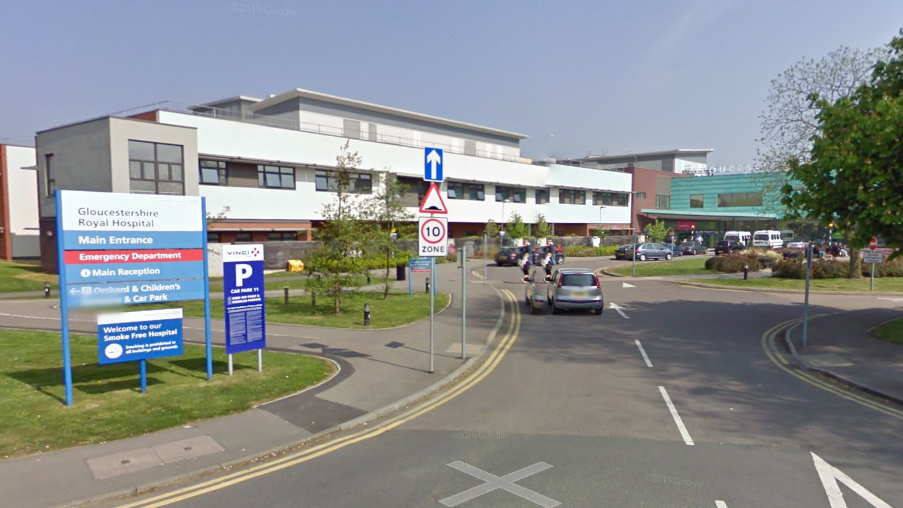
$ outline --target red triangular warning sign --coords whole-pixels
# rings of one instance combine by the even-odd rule
[[[442,198],[438,186],[432,182],[420,207],[420,213],[443,214],[447,214],[448,212],[446,204]]]

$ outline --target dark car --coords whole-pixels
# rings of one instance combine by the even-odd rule
[[[715,255],[730,254],[731,252],[744,250],[745,246],[741,243],[736,241],[731,241],[723,240],[716,243],[715,250]]]
[[[701,254],[705,254],[707,251],[707,246],[698,243],[690,241],[691,242],[683,242],[680,246],[681,251],[685,254],[694,255]]]
[[[529,248],[525,247],[508,247],[500,249],[495,258],[497,266],[513,266],[518,264],[518,260],[523,257],[523,255],[529,251]]]
[[[671,249],[673,258],[674,257],[681,257],[683,254],[683,252],[680,245],[678,244],[666,243],[665,245],[669,248]]]
[[[670,244],[667,245],[659,243],[643,243],[638,245],[635,253],[632,249],[627,251],[628,257],[629,259],[633,259],[635,254],[637,260],[642,261],[649,259],[661,259],[670,260],[673,256]]]
[[[622,260],[627,258],[627,252],[634,248],[634,244],[627,244],[619,247],[615,252],[615,259]]]

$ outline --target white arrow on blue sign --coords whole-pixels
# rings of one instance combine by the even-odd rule
[[[437,148],[425,147],[424,152],[424,180],[434,182],[442,182],[444,178],[443,170],[444,160],[443,150]]]

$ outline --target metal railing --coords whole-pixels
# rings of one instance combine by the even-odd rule
[[[164,101],[112,113],[108,116],[126,117],[155,110],[161,110],[240,122],[346,138],[422,149],[426,144],[418,139],[369,132],[362,129],[347,129],[340,127],[299,121],[267,115],[260,115],[244,111],[236,111],[202,105],[196,105],[175,101]],[[525,157],[480,150],[468,151],[464,146],[429,141],[429,146],[442,149],[447,152],[518,163],[532,164],[533,160]]]

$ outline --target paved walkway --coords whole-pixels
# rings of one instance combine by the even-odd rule
[[[807,347],[802,347],[802,326],[795,326],[789,333],[789,338],[796,349],[800,360],[807,368],[818,371],[887,398],[903,403],[903,345],[891,343],[871,336],[869,332],[872,328],[891,320],[903,318],[903,313],[900,308],[876,308],[842,313],[820,317],[809,321]]]
[[[461,359],[460,298],[460,269],[453,264],[438,266],[438,290],[453,294],[451,306],[435,318],[435,373],[429,374],[429,320],[406,327],[387,330],[348,330],[268,324],[268,347],[321,355],[333,359],[341,368],[340,375],[321,386],[283,400],[266,404],[245,413],[200,422],[139,437],[0,461],[0,496],[4,508],[44,508],[119,491],[125,492],[183,474],[257,456],[295,443],[391,405],[435,384],[464,364]],[[497,291],[472,274],[468,288],[468,358],[477,356],[498,319],[501,305]],[[60,329],[59,313],[54,301],[0,300],[0,327]],[[203,319],[186,319],[184,325],[186,341],[203,342],[204,333]],[[87,316],[73,316],[69,323],[73,332],[96,333],[96,323]],[[224,331],[222,321],[212,323],[214,344],[223,344]],[[54,485],[66,485],[66,489],[47,489],[49,477]],[[74,402],[77,407],[80,393],[76,386]]]

